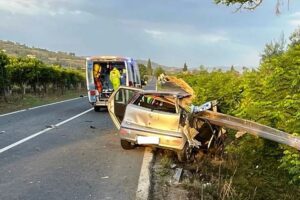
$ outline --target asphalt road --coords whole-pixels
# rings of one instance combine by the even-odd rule
[[[128,151],[123,150],[120,146],[116,128],[114,126],[107,112],[102,112],[96,113],[93,110],[81,116],[46,132],[1,153],[0,154],[0,200],[11,200],[20,199],[24,200],[49,199],[53,200],[58,199],[77,199],[81,200],[90,199],[134,199],[140,172],[144,149],[138,148],[134,150]],[[72,117],[91,108],[86,97],[68,102],[53,105],[0,117],[0,150],[18,141]]]

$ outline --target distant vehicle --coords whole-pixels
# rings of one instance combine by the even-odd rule
[[[119,72],[121,76],[121,85],[125,85],[125,86],[141,88],[142,84],[141,83],[140,75],[138,66],[135,60],[131,58],[127,57],[113,56],[94,56],[86,58],[86,76],[88,95],[89,102],[94,106],[94,110],[98,112],[102,107],[106,107],[108,99],[113,92],[114,91],[112,83],[110,79],[110,73],[115,67]]]

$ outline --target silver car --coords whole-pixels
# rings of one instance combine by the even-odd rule
[[[112,94],[108,101],[108,108],[111,118],[118,129],[121,141],[121,145],[123,149],[132,149],[137,145],[148,145],[171,150],[176,152],[180,161],[183,161],[190,158],[192,152],[194,147],[207,149],[212,146],[220,146],[222,145],[220,141],[222,134],[220,134],[221,129],[217,126],[211,125],[208,121],[202,120],[193,120],[192,117],[186,109],[180,104],[191,95],[183,92],[165,91],[152,91],[129,87],[124,87],[122,86]]]

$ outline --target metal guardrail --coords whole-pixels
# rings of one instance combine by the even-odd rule
[[[244,131],[251,134],[280,143],[293,147],[299,150],[300,150],[300,137],[294,136],[285,132],[254,122],[247,120],[220,113],[206,110],[207,111],[199,112],[196,116],[206,120],[207,120],[212,124],[239,131]]]

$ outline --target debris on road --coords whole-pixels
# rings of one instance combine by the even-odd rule
[[[46,125],[46,128],[55,128],[57,126],[53,125]]]
[[[36,151],[40,151],[42,149],[38,147],[35,148]]]
[[[101,179],[108,179],[110,177],[108,176],[103,176],[105,177],[101,177]]]
[[[178,166],[175,164],[171,164],[170,168],[171,166],[171,169],[174,169]]]
[[[0,134],[3,134],[7,131],[0,131]]]
[[[96,129],[96,127],[91,125],[90,128],[92,129]]]
[[[183,170],[182,168],[176,168],[175,171],[175,173],[173,177],[175,180],[175,182],[176,180],[178,184],[180,182]]]

